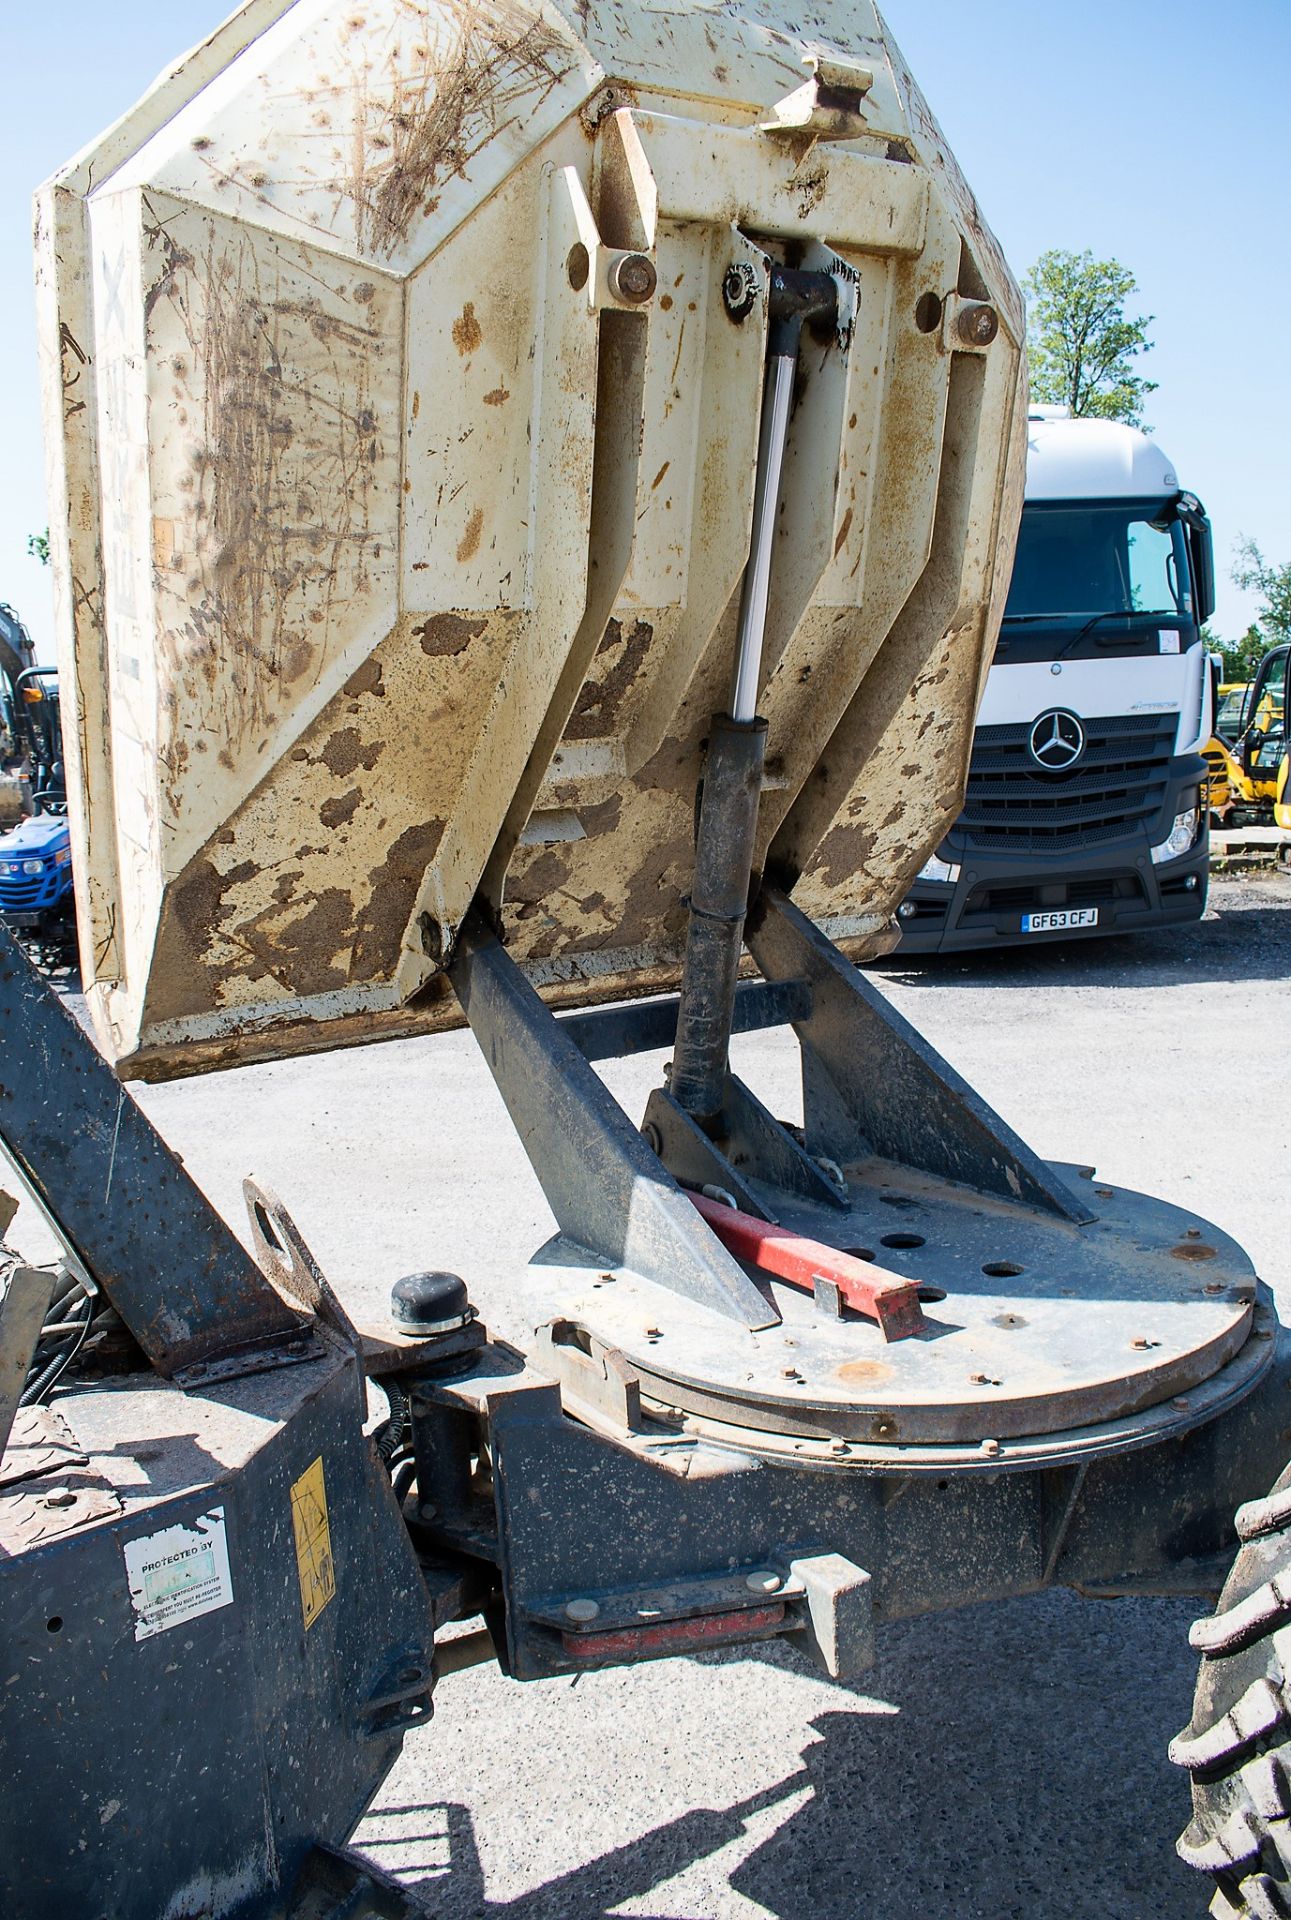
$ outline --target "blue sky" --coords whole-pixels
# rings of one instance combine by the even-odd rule
[[[1206,501],[1216,530],[1222,634],[1241,633],[1254,608],[1227,580],[1233,544],[1240,532],[1255,536],[1271,559],[1291,560],[1287,470],[1291,444],[1291,381],[1287,375],[1291,277],[1289,240],[1291,0],[1176,0],[1164,7],[1133,0],[1081,0],[1079,7],[1030,0],[889,0],[886,15],[1018,275],[1045,249],[1057,245],[1121,259],[1138,277],[1156,346],[1146,370],[1160,383],[1147,416],[1187,485]],[[47,8],[6,0],[0,32],[6,98],[0,131],[0,363],[8,371],[0,420],[0,594],[25,616],[45,658],[53,650],[48,578],[25,554],[26,534],[45,524],[29,242],[29,200],[36,184],[127,108],[165,63],[205,34],[228,9],[217,0],[56,0]]]

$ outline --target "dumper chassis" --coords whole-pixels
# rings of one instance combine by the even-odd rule
[[[1022,314],[1016,288],[874,9],[769,31],[774,10],[440,9],[293,7],[248,5],[41,195],[41,288],[66,686],[77,691],[69,776],[86,989],[101,1052],[0,927],[0,1145],[65,1252],[50,1268],[8,1254],[0,1342],[0,1603],[6,1645],[0,1906],[17,1920],[317,1920],[414,1914],[415,1902],[346,1845],[447,1667],[493,1656],[517,1680],[777,1639],[841,1680],[867,1670],[886,1622],[1059,1585],[1092,1595],[1220,1593],[1238,1516],[1244,1545],[1217,1614],[1194,1630],[1205,1660],[1195,1718],[1174,1749],[1195,1785],[1184,1855],[1216,1878],[1219,1914],[1288,1915],[1281,1620],[1291,1615],[1283,1483],[1291,1344],[1241,1247],[1192,1214],[1039,1158],[887,1004],[853,963],[890,946],[894,905],[956,811],[1020,504]],[[405,1275],[380,1327],[353,1322],[278,1197],[249,1181],[246,1245],[208,1203],[117,1076],[183,1071],[466,1021],[474,1032],[558,1226],[523,1273]],[[733,1034],[788,1028],[801,1053],[802,1119],[783,1120],[731,1068]],[[656,1048],[671,1058],[641,1117],[622,1111],[595,1066]],[[337,85],[382,29],[385,65]],[[424,720],[387,736],[391,688]]]

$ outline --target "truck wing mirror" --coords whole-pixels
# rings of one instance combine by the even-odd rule
[[[1195,496],[1185,494],[1180,496],[1178,511],[1185,530],[1192,576],[1195,617],[1200,627],[1213,616],[1215,608],[1215,576],[1212,532],[1207,514]]]

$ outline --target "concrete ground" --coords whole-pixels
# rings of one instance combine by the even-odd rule
[[[1165,1920],[1202,1914],[1207,1894],[1175,1858],[1172,1842],[1189,1815],[1186,1782],[1165,1760],[1166,1741],[1190,1716],[1189,1602],[1088,1602],[1059,1594],[885,1629],[875,1670],[860,1687],[830,1684],[780,1648],[695,1658],[521,1686],[483,1668],[441,1682],[432,1726],[414,1735],[357,1839],[447,1920],[585,1920],[613,1914],[672,1920],[1013,1920]],[[1268,869],[1216,882],[1205,922],[1167,934],[886,965],[871,977],[1033,1146],[1049,1157],[1096,1163],[1108,1181],[1157,1192],[1234,1232],[1291,1313],[1291,1269],[1285,1232],[1287,974],[1291,971],[1291,879]],[[219,1206],[240,1226],[240,1178],[250,1170],[278,1188],[345,1301],[378,1313],[394,1278],[416,1266],[451,1266],[472,1282],[499,1263],[521,1264],[552,1229],[548,1213],[469,1035],[459,1034],[256,1068],[139,1091],[142,1103]],[[760,1035],[739,1042],[739,1069],[783,1111],[793,1098],[788,1038]],[[610,1080],[636,1118],[659,1064],[619,1065]],[[20,1218],[10,1238],[35,1254],[34,1230]]]

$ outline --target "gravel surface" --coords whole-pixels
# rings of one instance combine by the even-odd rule
[[[986,1920],[1200,1920],[1206,1893],[1174,1858],[1173,1839],[1188,1817],[1186,1783],[1164,1759],[1166,1739],[1189,1718],[1191,1602],[1086,1602],[1062,1593],[887,1628],[864,1686],[832,1685],[779,1647],[518,1686],[483,1668],[441,1682],[432,1726],[412,1737],[358,1839],[446,1919],[583,1920],[610,1913],[673,1920],[926,1920],[927,1915]],[[870,977],[1036,1149],[1185,1205],[1235,1234],[1291,1311],[1291,1269],[1285,1237],[1287,975],[1291,970],[1291,879],[1263,870],[1214,882],[1206,921],[1180,932],[885,965]],[[474,1284],[492,1268],[520,1265],[552,1229],[545,1206],[469,1035],[461,1034],[347,1052],[136,1091],[218,1206],[240,1227],[240,1178],[250,1170],[277,1187],[349,1306],[378,1313],[398,1274],[430,1263],[458,1269]],[[783,1111],[793,1101],[792,1042],[766,1034],[738,1042],[738,1067]],[[606,1076],[636,1117],[658,1065],[641,1059]],[[21,1215],[10,1238],[38,1257],[41,1231]]]

